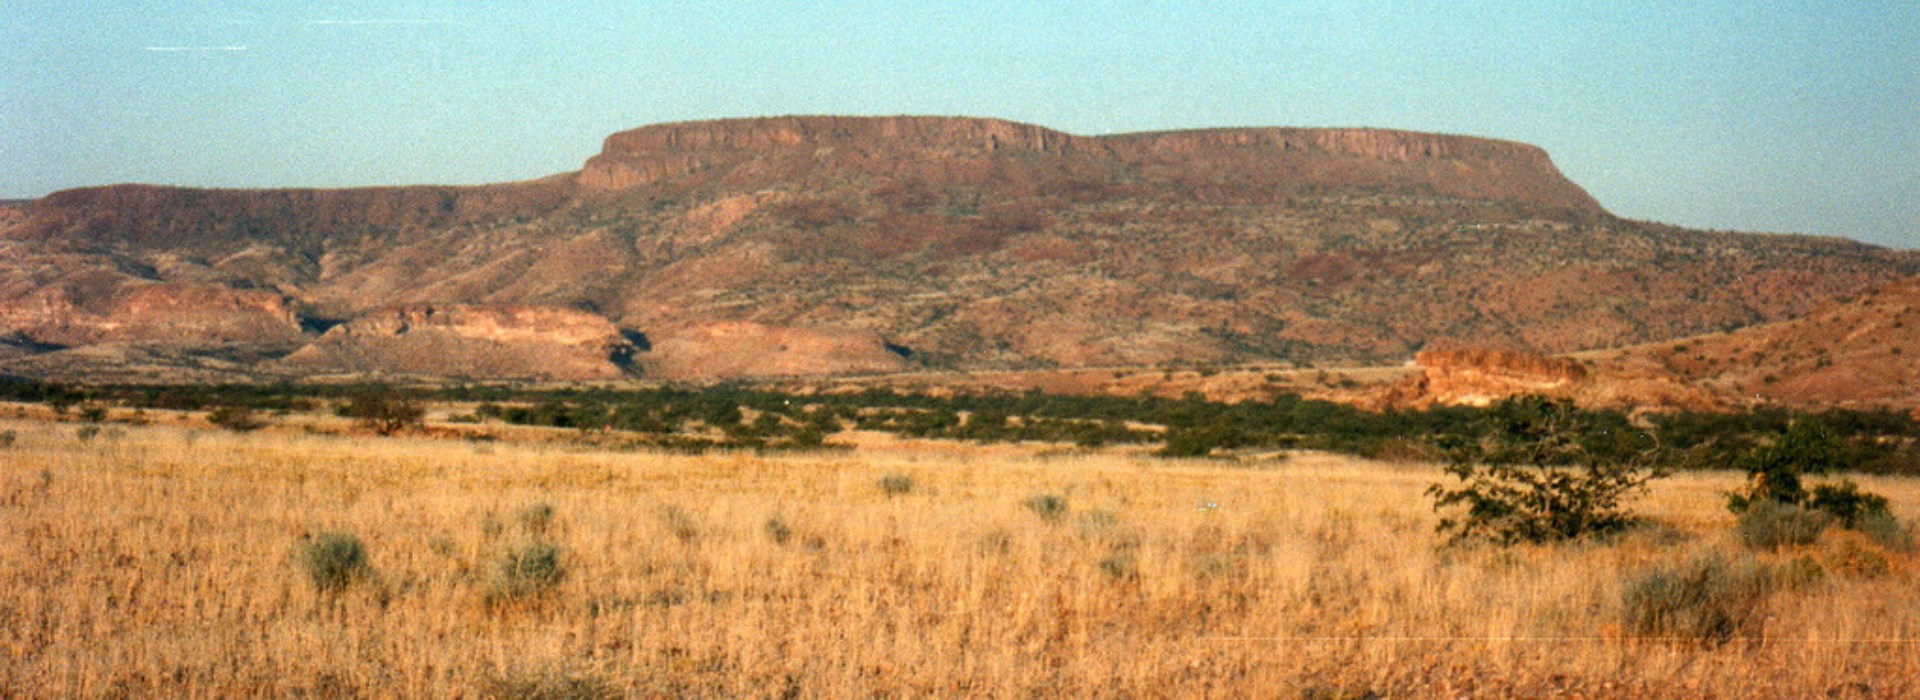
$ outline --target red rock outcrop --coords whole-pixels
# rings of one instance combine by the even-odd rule
[[[1451,405],[1483,406],[1508,396],[1530,394],[1566,394],[1576,384],[1585,380],[1589,374],[1578,361],[1507,349],[1485,348],[1462,348],[1458,349],[1422,351],[1416,355],[1415,364],[1423,370],[1421,374],[1390,390],[1396,393],[1388,401],[1398,404],[1432,402]]]
[[[1460,348],[1424,351],[1415,356],[1419,374],[1388,386],[1373,399],[1361,402],[1372,407],[1416,407],[1434,404],[1484,406],[1512,396],[1538,395],[1569,399],[1580,405],[1593,407],[1703,410],[1723,406],[1708,392],[1664,373],[1631,371],[1609,363],[1595,369],[1578,360],[1500,348]]]
[[[905,358],[890,350],[878,334],[840,329],[777,327],[748,322],[722,322],[663,332],[652,339],[652,350],[641,359],[649,377],[663,379],[719,379],[739,377],[778,377],[899,372],[908,368]]]
[[[396,308],[358,318],[328,330],[321,338],[276,363],[283,370],[311,373],[420,375],[433,377],[556,380],[612,380],[630,377],[628,367],[637,348],[609,321],[594,314],[558,307],[445,305]]]

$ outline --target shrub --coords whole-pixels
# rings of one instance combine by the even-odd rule
[[[1915,548],[1915,532],[1912,524],[1902,522],[1887,512],[1882,511],[1866,515],[1861,520],[1859,529],[1871,541],[1890,551],[1900,553],[1911,553]]]
[[[1892,563],[1882,549],[1866,542],[1861,534],[1851,534],[1835,538],[1821,552],[1821,562],[1827,569],[1840,574],[1870,578],[1884,576],[1892,571]]]
[[[0,448],[10,448],[16,443],[18,436],[17,432],[13,430],[8,430],[4,431],[0,431]]]
[[[101,434],[101,428],[97,425],[86,425],[80,427],[75,430],[75,435],[78,440],[82,442],[89,442]]]
[[[99,423],[105,421],[108,415],[108,411],[106,407],[95,404],[86,404],[81,407],[78,415],[81,420],[88,423]]]
[[[1748,508],[1752,503],[1763,500],[1799,505],[1807,501],[1808,495],[1802,483],[1803,475],[1829,472],[1843,465],[1845,447],[1836,436],[1811,421],[1801,420],[1792,424],[1783,435],[1769,443],[1748,449],[1734,458],[1734,465],[1749,474],[1749,481],[1745,491],[1728,493],[1728,507],[1737,514]]]
[[[1737,533],[1748,547],[1769,550],[1808,545],[1815,542],[1832,521],[1832,517],[1825,513],[1810,510],[1796,505],[1760,500],[1738,515]]]
[[[306,574],[317,590],[323,593],[337,593],[344,590],[355,581],[369,576],[373,571],[364,546],[357,536],[345,533],[325,532],[307,541],[299,550],[299,560]]]
[[[252,407],[237,405],[220,406],[210,412],[208,418],[213,425],[228,430],[236,432],[248,432],[265,427],[268,423],[259,417]]]
[[[878,483],[883,493],[890,496],[904,495],[913,491],[915,487],[915,483],[911,477],[899,474],[891,474],[882,477]]]
[[[561,550],[556,546],[545,543],[534,543],[507,551],[498,564],[491,585],[493,597],[498,600],[516,600],[551,590],[564,579],[565,571],[561,561]]]
[[[1024,506],[1042,519],[1049,522],[1057,522],[1068,513],[1068,505],[1066,499],[1060,496],[1048,494],[1034,496],[1024,501]]]
[[[1230,427],[1211,426],[1199,428],[1182,428],[1168,431],[1161,449],[1154,454],[1163,457],[1208,457],[1217,449],[1232,449],[1252,444],[1252,440],[1240,430]]]
[[[425,411],[419,403],[397,390],[387,387],[373,387],[358,392],[338,411],[339,415],[356,419],[360,424],[382,436],[387,436],[422,425]]]
[[[1656,569],[1642,573],[1627,581],[1622,593],[1625,625],[1634,635],[1669,640],[1688,640],[1718,646],[1739,637],[1758,635],[1764,627],[1763,607],[1772,587],[1772,572],[1755,562],[1728,563],[1716,555],[1677,567]]]
[[[1455,539],[1484,538],[1504,544],[1551,541],[1619,531],[1635,521],[1620,502],[1665,471],[1649,467],[1651,452],[1636,452],[1618,442],[1634,435],[1626,426],[1578,411],[1570,402],[1528,397],[1501,402],[1488,412],[1485,441],[1451,434],[1439,444],[1449,461],[1446,471],[1462,482],[1456,489],[1432,484],[1427,493],[1435,498],[1435,510],[1465,505],[1463,516],[1442,518],[1438,529],[1453,532]]]
[[[775,517],[767,520],[763,526],[763,530],[776,545],[784,545],[790,540],[792,533],[790,526],[781,518]]]
[[[1728,508],[1739,515],[1764,502],[1799,506],[1829,514],[1845,528],[1857,529],[1865,518],[1887,512],[1888,502],[1885,497],[1861,490],[1851,479],[1817,485],[1809,491],[1803,484],[1804,475],[1824,473],[1849,466],[1848,446],[1832,430],[1811,420],[1802,419],[1792,424],[1785,433],[1770,443],[1749,449],[1734,461],[1750,474],[1746,490],[1728,493]]]
[[[1830,514],[1839,521],[1842,526],[1849,529],[1858,529],[1863,520],[1869,517],[1888,514],[1888,500],[1880,495],[1861,491],[1857,484],[1848,479],[1834,483],[1817,485],[1812,490],[1806,502],[1808,508]]]

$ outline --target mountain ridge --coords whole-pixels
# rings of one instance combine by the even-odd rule
[[[1556,169],[1544,149],[1513,141],[1379,129],[1224,128],[1084,137],[1007,120],[945,117],[800,117],[658,124],[611,134],[579,171],[498,185],[232,190],[123,185],[62,191],[21,207],[0,223],[0,330],[36,347],[116,343],[312,344],[332,325],[422,305],[469,309],[474,317],[516,318],[484,308],[546,308],[590,315],[675,353],[652,362],[642,347],[631,364],[657,378],[785,371],[824,374],[909,368],[993,369],[1254,362],[1398,362],[1427,347],[1488,342],[1551,354],[1649,342],[1791,318],[1839,298],[1920,271],[1920,255],[1835,239],[1695,231],[1616,218]],[[239,308],[252,318],[198,334],[137,318],[144,308],[209,320]],[[302,357],[356,358],[336,371],[381,373],[380,353],[336,347]],[[40,375],[60,365],[57,349],[30,363]],[[462,364],[531,371],[520,359]],[[583,378],[605,378],[607,365],[582,362]],[[797,348],[777,362],[744,361],[788,348]]]

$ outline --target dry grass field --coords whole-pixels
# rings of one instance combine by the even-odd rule
[[[1270,462],[1169,461],[1115,452],[897,444],[836,452],[686,456],[540,444],[202,431],[176,426],[111,426],[82,441],[74,424],[0,420],[18,438],[0,450],[0,697],[1303,697],[1913,697],[1920,694],[1920,596],[1914,555],[1886,551],[1846,532],[1786,553],[1752,553],[1739,544],[1718,493],[1735,485],[1734,475],[1679,475],[1636,503],[1659,524],[1607,542],[1525,547],[1445,546],[1424,489],[1442,475],[1431,465],[1393,465],[1311,454]],[[1795,573],[1752,603],[1754,617],[1727,643],[1641,636],[1626,621],[1622,590],[1643,571],[1714,557]],[[317,588],[302,556],[325,533],[349,533],[363,543],[370,568],[336,593]],[[547,587],[540,566],[502,571],[503,557],[536,543],[553,546],[563,575]],[[1920,482],[1866,478],[1903,518],[1920,514]]]

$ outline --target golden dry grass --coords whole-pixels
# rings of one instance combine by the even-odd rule
[[[451,696],[603,692],[628,696],[1351,697],[1370,691],[1396,696],[1911,696],[1920,690],[1920,597],[1911,556],[1893,556],[1881,575],[1848,563],[1865,545],[1841,536],[1799,554],[1831,571],[1820,581],[1771,597],[1762,638],[1717,646],[1632,639],[1621,623],[1621,583],[1635,571],[1716,551],[1743,558],[1718,497],[1733,477],[1691,474],[1662,482],[1640,506],[1664,525],[1611,542],[1505,549],[1441,546],[1424,490],[1439,470],[1308,454],[1268,465],[1163,461],[1128,455],[892,448],[783,456],[686,456],[434,440],[204,432],[170,426],[114,427],[83,443],[72,425],[0,420],[20,438],[0,454],[0,697]],[[324,531],[352,532],[366,543],[376,574],[335,597],[316,592],[294,556],[304,539]],[[504,550],[537,539],[562,547],[567,576],[552,592],[516,601],[489,600],[489,581]],[[1905,517],[1920,511],[1920,484],[1869,478]],[[1049,523],[1022,504],[1040,493],[1065,497],[1068,514]],[[555,513],[544,534],[519,515],[539,503]],[[913,490],[890,497],[878,484],[885,475],[910,477]]]

